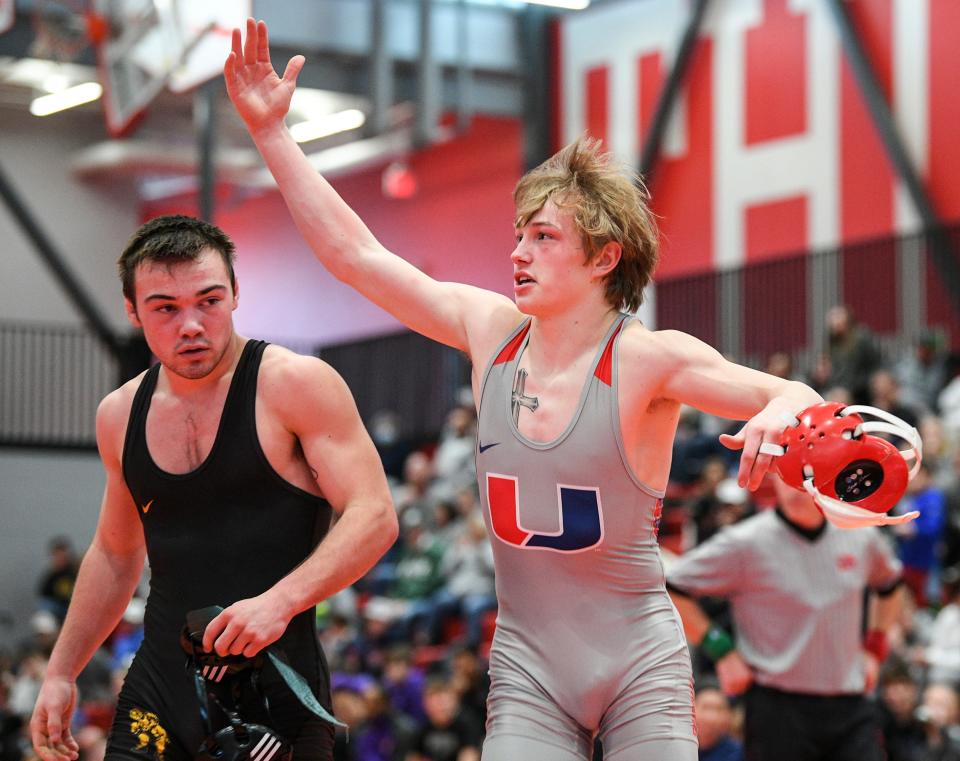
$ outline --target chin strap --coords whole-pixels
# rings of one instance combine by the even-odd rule
[[[877,513],[866,509],[822,494],[816,487],[812,478],[804,480],[804,488],[821,510],[826,518],[834,525],[843,529],[902,524],[913,520],[920,516],[918,511],[913,511],[900,515],[890,515],[883,513]]]
[[[851,414],[869,415],[879,420],[865,422],[859,427],[858,432],[869,433],[884,433],[896,436],[908,443],[909,449],[899,451],[906,461],[913,460],[908,479],[913,479],[919,469],[922,458],[922,439],[916,428],[911,426],[904,420],[881,409],[866,405],[853,405],[844,408],[840,414],[844,416]]]

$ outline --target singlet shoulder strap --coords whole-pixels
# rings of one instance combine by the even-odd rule
[[[520,324],[500,346],[495,354],[491,364],[495,365],[511,361],[515,358],[529,330],[532,323],[532,319],[528,318]]]
[[[607,337],[605,346],[595,369],[594,375],[604,384],[612,387],[613,383],[613,373],[615,348],[618,336],[621,334],[623,328],[631,317],[629,314],[624,314],[614,322]]]
[[[507,337],[499,344],[487,362],[481,381],[480,396],[478,403],[482,400],[485,386],[492,370],[496,366],[514,360],[529,331],[533,318],[527,317],[509,333]]]
[[[239,434],[256,436],[255,419],[257,380],[262,357],[268,343],[261,340],[250,339],[244,346],[236,367],[228,396],[225,402],[222,415],[220,435],[230,438]]]
[[[121,462],[124,473],[127,472],[131,454],[145,438],[145,421],[150,402],[159,378],[160,365],[158,362],[147,370],[135,394],[128,419]]]

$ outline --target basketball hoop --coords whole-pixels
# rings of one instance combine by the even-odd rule
[[[115,136],[126,134],[156,96],[166,87],[177,93],[185,92],[218,75],[230,49],[230,33],[234,27],[241,27],[252,10],[251,0],[206,0],[199,2],[183,0],[92,0],[92,8],[87,15],[87,35],[96,42],[101,79],[104,89],[104,107],[108,130]]]

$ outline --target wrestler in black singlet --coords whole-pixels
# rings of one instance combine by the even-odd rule
[[[229,389],[216,438],[209,456],[194,472],[177,475],[162,471],[151,458],[146,443],[145,422],[159,373],[159,365],[147,371],[132,404],[122,459],[124,477],[141,515],[151,572],[150,587],[145,616],[145,637],[125,678],[107,748],[107,758],[175,760],[192,759],[205,737],[195,688],[187,671],[179,639],[187,611],[216,604],[224,607],[264,592],[303,561],[330,527],[330,504],[288,483],[273,470],[260,447],[254,422],[258,370],[266,343],[252,340],[245,345]],[[272,727],[293,744],[296,761],[331,758],[334,727],[309,713],[269,665],[263,669],[261,681],[269,698],[269,716],[255,694],[242,712],[244,720]],[[290,663],[308,682],[321,703],[330,711],[329,671],[316,637],[314,611],[310,609],[294,617],[276,644]]]

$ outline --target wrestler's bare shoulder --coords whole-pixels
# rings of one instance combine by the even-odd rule
[[[121,451],[134,397],[147,371],[143,371],[135,377],[124,383],[101,400],[96,413],[96,431],[98,446],[102,455]]]
[[[509,298],[495,292],[473,287],[469,287],[463,292],[471,307],[463,312],[466,316],[464,320],[469,344],[468,353],[475,366],[483,366],[494,350],[526,317]]]
[[[288,406],[288,402],[296,404],[299,396],[306,394],[311,397],[329,391],[329,385],[343,382],[339,375],[333,367],[317,357],[302,355],[275,344],[271,344],[266,347],[261,361],[258,382],[258,400],[266,400],[270,405]]]
[[[619,359],[625,371],[650,376],[662,377],[677,370],[707,346],[692,336],[678,330],[651,330],[636,320],[628,325],[620,342]]]

